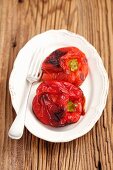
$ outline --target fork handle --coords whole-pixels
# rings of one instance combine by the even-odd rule
[[[19,111],[14,121],[9,130],[8,135],[10,138],[15,139],[20,139],[22,137],[24,129],[25,119],[27,105],[28,99],[30,92],[32,84],[29,83],[26,89],[26,93],[24,93],[24,98],[23,96],[24,101],[22,101]]]

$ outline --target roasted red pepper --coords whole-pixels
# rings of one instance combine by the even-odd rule
[[[42,82],[37,89],[36,96],[34,97],[32,105],[33,111],[37,118],[43,123],[54,127],[65,126],[65,125],[77,122],[79,120],[80,116],[85,114],[84,110],[85,98],[81,89],[77,87],[70,83],[66,82],[46,81],[44,82]]]
[[[44,61],[42,65],[43,74],[42,79],[42,80],[46,81],[51,80],[62,81],[66,81],[75,84],[76,86],[80,86],[83,82],[85,79],[88,73],[88,64],[87,59],[84,53],[79,50],[78,48],[74,47],[64,47],[66,48],[61,48],[56,50],[49,55]]]

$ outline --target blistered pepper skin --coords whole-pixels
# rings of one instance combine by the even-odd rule
[[[65,48],[60,48],[51,53],[44,61],[42,65],[43,74],[42,79],[44,81],[52,80],[61,81],[66,81],[72,83],[77,86],[80,86],[84,81],[88,73],[88,63],[87,59],[85,55],[82,51],[75,47],[63,47]]]
[[[41,83],[37,89],[36,94],[36,95],[33,100],[32,107],[33,111],[35,115],[42,123],[55,127],[65,126],[66,125],[77,122],[80,118],[80,116],[85,114],[84,108],[85,102],[85,98],[81,89],[77,87],[70,83],[62,81],[62,82],[51,81],[48,81]]]

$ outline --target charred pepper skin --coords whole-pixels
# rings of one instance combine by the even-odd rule
[[[87,59],[85,55],[82,51],[75,47],[63,47],[65,48],[60,48],[52,52],[44,61],[42,65],[43,74],[42,79],[44,81],[52,80],[61,81],[66,81],[72,83],[77,86],[80,86],[84,81],[88,73],[88,63]]]
[[[75,123],[76,122],[80,119],[81,115],[84,115],[85,113],[84,108],[85,102],[85,98],[81,89],[77,87],[70,83],[66,82],[46,81],[47,82],[42,82],[37,89],[36,95],[33,100],[32,107],[34,113],[38,120],[47,125],[49,125],[55,127],[61,127],[67,125],[71,123]]]

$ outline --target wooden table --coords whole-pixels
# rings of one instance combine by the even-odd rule
[[[103,170],[109,170],[113,169],[113,130],[113,58],[113,0],[0,0],[0,165],[0,169],[3,170],[96,170],[94,169]],[[78,139],[68,143],[57,144],[44,141],[33,136],[26,129],[23,136],[20,140],[11,140],[7,134],[9,128],[15,117],[15,113],[12,107],[11,101],[8,88],[8,82],[10,73],[15,59],[18,52],[21,48],[30,38],[39,33],[51,29],[59,29],[64,28],[84,36],[88,41],[94,45],[101,56],[109,76],[110,84],[109,93],[106,107],[100,119],[89,133]]]

